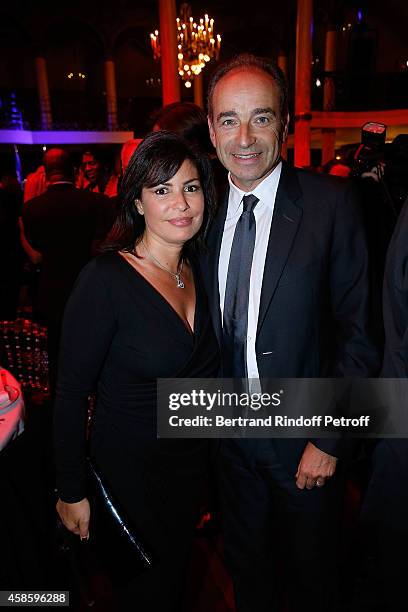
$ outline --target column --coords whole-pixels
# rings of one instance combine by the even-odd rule
[[[112,58],[107,58],[105,61],[105,81],[106,93],[107,115],[107,125],[109,131],[114,131],[118,129],[117,108],[117,95],[116,88],[115,65]]]
[[[177,51],[176,14],[176,7],[175,0],[159,0],[160,32],[161,59],[162,81],[162,100],[163,106],[180,100],[180,89],[178,72]]]
[[[200,108],[204,109],[203,85],[203,77],[201,72],[199,75],[194,77],[193,81],[194,87],[194,103],[200,107]]]
[[[334,27],[330,27],[326,33],[325,62],[324,68],[326,74],[324,84],[323,111],[333,111],[335,107],[335,89],[334,80],[331,74],[336,70],[336,52],[337,34]],[[335,129],[327,128],[322,128],[322,165],[333,159],[335,155],[335,139],[336,133]]]
[[[35,60],[37,83],[41,117],[41,126],[42,130],[52,130],[52,118],[50,100],[48,81],[46,61],[43,56],[37,56]]]
[[[295,166],[302,167],[310,165],[310,155],[311,137],[310,128],[311,114],[310,110],[311,102],[311,71],[312,49],[313,19],[313,0],[298,0],[297,11],[296,46],[296,69],[295,92],[295,121],[294,144],[295,151],[294,162]]]
[[[287,56],[282,52],[281,52],[278,57],[278,58],[277,62],[279,67],[282,71],[286,79],[287,79]],[[286,160],[287,158],[287,142],[283,142],[282,145],[281,150],[281,154],[282,158]]]
[[[287,76],[287,56],[284,52],[280,52],[278,56],[277,64],[284,74],[286,78]]]

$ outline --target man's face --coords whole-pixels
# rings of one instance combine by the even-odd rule
[[[91,153],[84,153],[82,157],[82,167],[85,177],[91,182],[97,180],[100,170],[100,164]]]
[[[209,123],[210,135],[220,161],[230,172],[234,184],[245,192],[251,191],[272,171],[279,161],[281,144],[287,133],[288,116],[282,124],[279,108],[279,92],[275,82],[268,74],[256,69],[235,69],[223,76],[215,87],[213,95],[213,116]]]

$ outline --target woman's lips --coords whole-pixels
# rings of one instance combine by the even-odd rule
[[[191,225],[192,221],[192,218],[188,217],[183,217],[185,218],[176,218],[169,220],[169,224],[170,223],[175,226],[180,227],[185,227]]]

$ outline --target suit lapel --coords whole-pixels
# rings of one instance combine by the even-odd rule
[[[227,212],[228,204],[229,189],[228,189],[212,226],[209,232],[207,241],[208,247],[208,257],[207,286],[210,308],[216,335],[219,343],[221,344],[222,336],[222,327],[218,275],[219,258],[225,221]]]
[[[265,263],[257,327],[257,335],[259,335],[266,313],[286,264],[302,218],[302,209],[297,202],[302,194],[295,172],[283,162],[275,204]]]

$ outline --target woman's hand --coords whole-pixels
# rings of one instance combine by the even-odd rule
[[[88,539],[89,535],[90,506],[87,498],[85,498],[80,501],[75,503],[71,503],[63,502],[60,498],[56,505],[56,510],[64,525],[67,529],[77,535],[79,535],[81,539]]]

